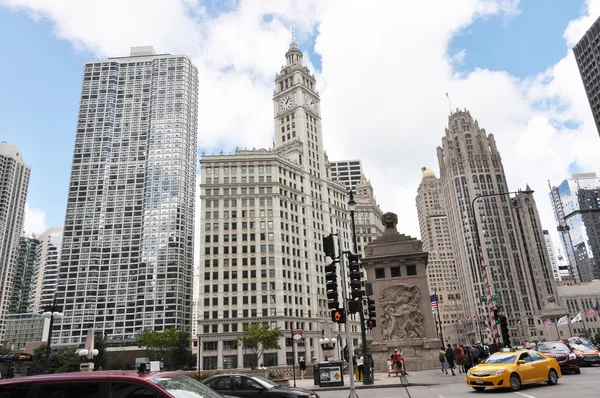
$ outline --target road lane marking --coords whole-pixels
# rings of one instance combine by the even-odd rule
[[[527,398],[536,398],[536,397],[529,395],[517,392],[514,392],[514,393],[524,397]]]

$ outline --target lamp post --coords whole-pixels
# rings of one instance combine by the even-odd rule
[[[322,351],[324,351],[335,350],[337,343],[337,342],[336,338],[330,338],[332,339],[327,338],[323,338],[319,340],[319,341]],[[327,357],[328,362],[329,361],[329,357]]]
[[[515,191],[507,192],[476,195],[471,202],[471,208],[473,215],[473,222],[476,242],[479,250],[479,264],[483,267],[485,274],[485,278],[487,281],[487,301],[488,311],[487,318],[490,326],[492,325],[491,318],[490,303],[492,303],[491,307],[492,311],[496,306],[490,296],[494,293],[493,283],[488,267],[486,267],[483,261],[483,252],[477,224],[477,216],[475,212],[475,202],[480,198],[496,196],[504,196],[521,193],[531,194],[535,191],[528,189],[523,191]],[[493,338],[493,342],[496,343],[497,331],[496,334]],[[475,255],[477,259],[477,252]],[[493,327],[497,329],[497,326]]]
[[[48,368],[51,350],[51,343],[53,324],[55,319],[60,320],[63,316],[62,312],[58,312],[58,308],[56,304],[56,294],[55,294],[52,305],[46,308],[46,312],[43,313],[42,316],[45,319],[50,319],[49,326],[47,342],[46,353],[44,367],[44,373],[48,373]]]
[[[436,310],[438,318],[436,324],[439,324],[439,332],[440,336],[441,344],[444,348],[444,340],[443,329],[440,312],[440,301],[437,295],[437,288],[434,288],[434,293],[437,304],[436,306]]]
[[[369,385],[374,383],[371,374],[371,365],[368,353],[368,347],[366,335],[366,329],[365,322],[363,301],[359,300],[359,315],[361,332],[362,342],[363,368],[363,385]],[[355,217],[356,202],[355,202],[352,189],[350,190],[348,206],[350,212],[351,220],[353,247],[354,253],[358,255],[357,238],[356,234]]]

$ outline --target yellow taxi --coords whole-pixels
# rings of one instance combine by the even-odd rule
[[[467,385],[478,391],[482,391],[488,388],[504,388],[516,391],[520,389],[521,385],[531,383],[546,382],[550,385],[555,385],[560,377],[562,376],[558,362],[554,359],[536,351],[524,350],[503,349],[503,351],[495,353],[489,357],[482,363],[468,370],[467,375]]]

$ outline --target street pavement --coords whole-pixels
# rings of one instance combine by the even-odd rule
[[[410,383],[414,383],[418,378],[419,384],[411,384],[407,387],[400,387],[399,378],[376,377],[375,385],[368,389],[362,387],[362,383],[357,383],[357,394],[359,398],[438,398],[481,397],[485,396],[511,398],[560,398],[572,396],[579,398],[596,397],[600,396],[600,366],[591,368],[582,368],[580,375],[567,374],[560,378],[558,385],[550,386],[544,383],[526,386],[517,392],[511,392],[504,390],[487,390],[483,392],[476,392],[465,384],[465,374],[458,374],[454,376],[442,374],[441,371],[432,371],[414,372],[406,377]],[[297,386],[316,390],[320,398],[347,398],[349,394],[349,389],[347,385],[341,390],[319,389],[314,387],[305,380],[300,380]]]

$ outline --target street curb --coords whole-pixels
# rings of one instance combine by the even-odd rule
[[[373,389],[378,388],[376,389],[387,388],[395,388],[408,387],[409,383],[405,376],[400,376],[401,383],[395,384],[378,384],[374,383],[369,385],[355,384],[354,388],[357,390],[368,389]],[[323,391],[330,391],[349,390],[349,383],[348,385],[331,387],[326,387],[308,388],[311,390],[316,392]],[[417,384],[409,384],[412,386]]]

